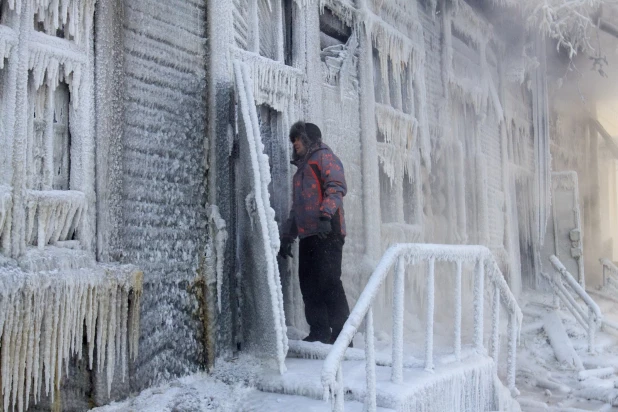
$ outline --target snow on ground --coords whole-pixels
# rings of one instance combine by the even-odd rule
[[[238,401],[252,390],[240,384],[233,386],[209,376],[205,373],[199,373],[184,377],[160,386],[147,389],[135,396],[121,402],[114,402],[109,405],[93,409],[98,412],[122,412],[139,411],[143,412],[218,411],[234,411]]]
[[[587,373],[582,374],[572,365],[562,364],[557,360],[542,325],[543,315],[551,310],[553,302],[552,295],[528,292],[519,299],[525,316],[518,353],[517,387],[522,394],[517,398],[523,411],[613,411],[611,404],[618,405],[618,344],[618,336],[604,330],[597,333],[594,353],[588,353],[586,333],[565,309],[557,313]],[[276,372],[276,367],[247,356],[237,358],[219,362],[211,375],[204,373],[194,374],[155,388],[151,388],[127,400],[95,409],[98,412],[135,411],[330,411],[327,402],[307,397],[262,392],[257,389],[266,367]],[[618,323],[618,302],[594,296],[606,320]],[[346,411],[363,410],[360,403],[346,402]],[[350,356],[362,355],[360,348],[350,351]],[[355,347],[362,348],[362,339],[355,339]],[[323,362],[316,360],[316,367],[321,367]],[[323,345],[314,345],[319,352]],[[316,353],[315,358],[324,356]],[[408,359],[413,363],[418,359]]]
[[[324,412],[330,411],[330,404],[324,401],[300,396],[261,392],[254,386],[260,372],[265,365],[254,359],[247,357],[220,362],[214,374],[200,373],[190,375],[156,387],[147,389],[123,401],[93,409],[96,412],[198,412],[206,411],[237,412],[289,411]],[[346,402],[346,411],[360,412],[364,409],[360,402]],[[244,381],[234,381],[239,374],[245,376]],[[378,412],[387,412],[391,409],[378,408]]]
[[[598,331],[595,342],[595,353],[588,353],[587,337],[583,329],[565,308],[558,312],[569,337],[586,370],[609,367],[614,367],[614,372],[601,378],[595,377],[579,380],[579,371],[571,365],[561,364],[556,358],[547,335],[542,327],[540,315],[552,307],[552,295],[528,292],[519,300],[524,314],[521,338],[518,354],[517,386],[521,393],[518,399],[524,411],[548,410],[553,411],[583,410],[588,411],[601,411],[618,410],[610,404],[618,405],[618,390],[614,387],[618,380],[618,376],[615,372],[618,368],[618,336],[606,331]],[[602,311],[605,319],[614,321],[618,320],[618,303],[609,300],[594,298]]]

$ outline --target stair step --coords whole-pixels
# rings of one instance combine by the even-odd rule
[[[256,391],[245,398],[237,411],[242,412],[261,412],[270,411],[274,412],[283,411],[312,412],[331,412],[331,407],[330,403],[322,400],[318,400],[296,395],[288,395],[276,393],[260,392]],[[361,412],[365,409],[363,403],[355,401],[350,401],[345,403],[345,412]],[[378,407],[377,412],[394,412],[393,409]]]
[[[391,367],[376,366],[377,406],[399,410],[416,410],[431,405],[436,406],[437,410],[459,410],[463,411],[484,410],[492,410],[499,391],[493,360],[489,357],[475,355],[460,363],[445,365],[438,364],[432,373],[419,368],[405,368],[403,372],[403,384],[395,384],[390,381]],[[302,396],[322,401],[323,389],[320,377],[323,362],[318,360],[295,358],[288,358],[286,362],[287,372],[281,376],[275,371],[266,371],[257,378],[256,387],[261,391],[281,394]],[[356,360],[343,361],[343,374],[347,399],[358,402],[363,402],[365,394],[365,362]]]

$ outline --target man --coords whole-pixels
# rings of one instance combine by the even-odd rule
[[[344,244],[345,230],[343,199],[347,191],[343,166],[339,159],[328,146],[322,143],[320,129],[314,124],[300,121],[292,125],[289,136],[294,148],[292,164],[298,167],[293,179],[293,203],[289,218],[283,228],[279,255],[283,257],[292,256],[291,247],[296,237],[300,237],[299,250],[299,280],[305,308],[305,315],[311,331],[304,341],[319,341],[325,343],[335,343],[350,312],[341,280],[342,249]]]

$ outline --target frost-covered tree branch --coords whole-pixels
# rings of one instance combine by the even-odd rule
[[[616,0],[525,0],[523,4],[524,12],[527,17],[526,22],[529,28],[538,29],[544,34],[557,41],[557,49],[565,48],[571,58],[580,51],[593,55],[596,49],[591,43],[595,29],[598,30],[598,19],[594,16],[598,16],[600,8],[605,4],[611,3],[616,4]]]

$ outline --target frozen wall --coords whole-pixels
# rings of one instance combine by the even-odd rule
[[[132,369],[131,390],[139,390],[157,381],[197,370],[205,359],[199,306],[194,287],[206,238],[204,146],[206,106],[205,33],[206,14],[204,2],[181,0],[166,2],[141,0],[105,4],[100,11],[100,29],[97,33],[99,78],[97,103],[99,112],[107,117],[98,121],[99,137],[104,144],[100,145],[99,168],[100,233],[98,246],[100,258],[134,263],[144,270],[140,355]]]
[[[344,67],[330,67],[327,62],[322,63],[323,83],[322,87],[323,105],[323,138],[325,143],[329,145],[341,160],[344,166],[348,191],[344,199],[344,203],[347,233],[345,244],[343,250],[343,281],[350,301],[354,302],[359,295],[366,281],[367,271],[363,266],[364,242],[363,204],[362,197],[363,193],[362,180],[360,117],[360,105],[358,75],[355,57],[354,62]],[[343,52],[338,60],[342,62],[347,57]],[[350,54],[358,51],[342,48]],[[328,54],[339,56],[339,53],[322,52]],[[331,78],[332,72],[336,73],[336,78]],[[347,69],[350,73],[341,73]]]

